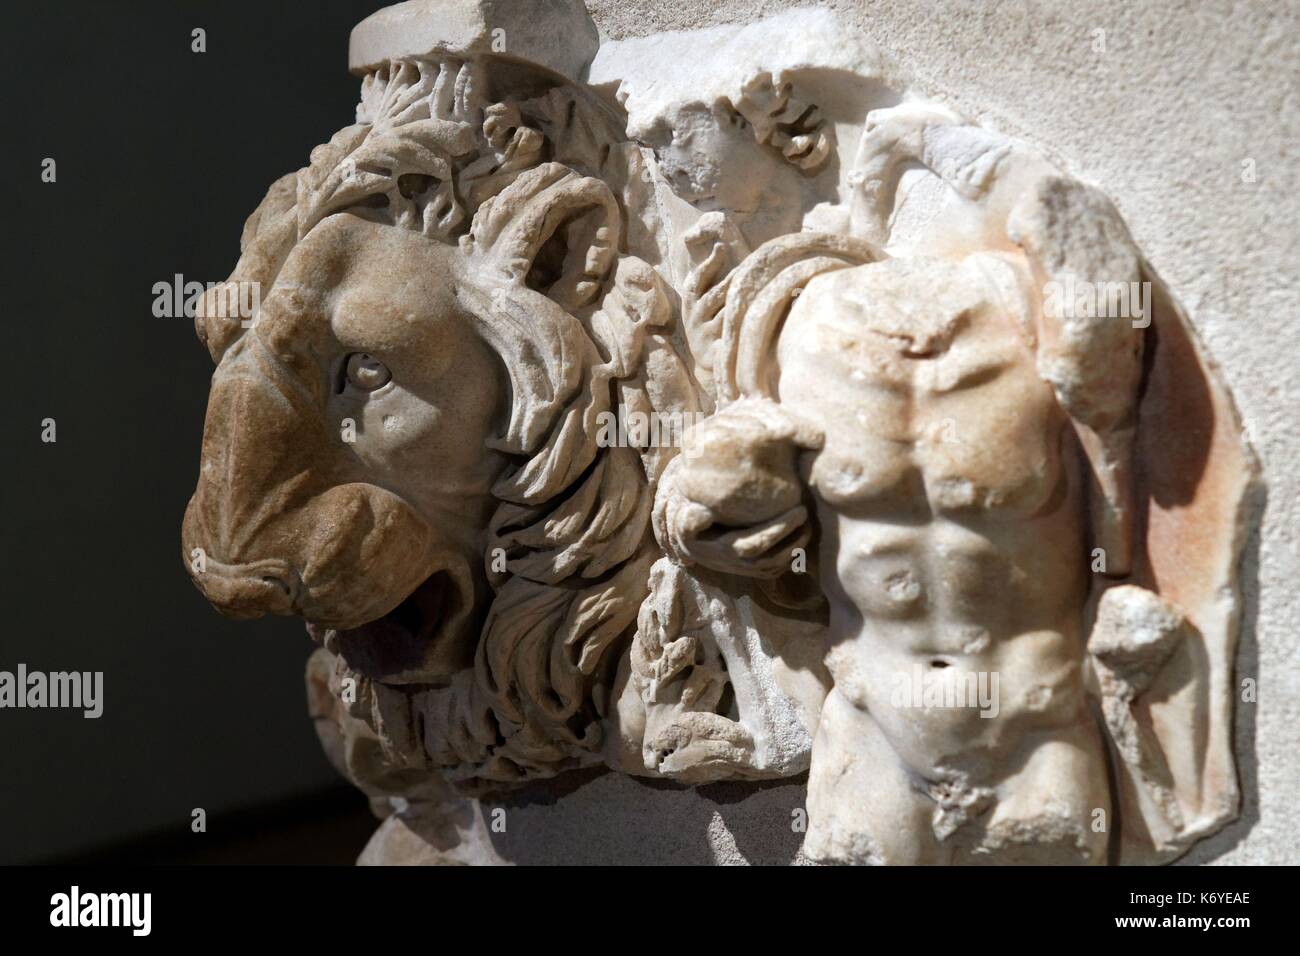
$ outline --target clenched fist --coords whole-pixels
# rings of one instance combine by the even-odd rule
[[[806,545],[810,532],[798,467],[799,453],[821,447],[820,431],[768,399],[746,398],[731,404],[695,427],[687,436],[685,448],[664,474],[655,507],[655,531],[664,545],[681,563],[695,562],[715,570],[754,577],[774,578],[789,568],[793,549]]]

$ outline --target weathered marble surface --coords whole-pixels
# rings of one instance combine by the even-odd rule
[[[506,862],[525,856],[589,858],[507,835],[563,827],[564,810],[608,791],[629,807],[693,800],[685,786],[744,788],[807,773],[806,819],[790,785],[755,790],[737,828],[704,827],[710,845],[772,842],[726,859],[863,863],[1156,862],[1173,858],[1236,816],[1239,798],[1231,740],[1240,558],[1257,471],[1232,402],[1185,316],[1104,194],[1067,175],[1042,151],[923,98],[897,66],[827,10],[794,11],[748,25],[598,44],[592,28],[533,30],[497,3],[441,0],[390,7],[354,31],[351,66],[363,79],[356,121],[312,153],[310,166],[277,182],[249,222],[232,282],[260,282],[262,307],[249,330],[207,308],[197,331],[217,362],[198,487],[182,544],[197,585],[227,614],[299,613],[322,645],[308,669],[309,700],[328,753],[388,817],[363,862]],[[669,436],[608,429],[631,412],[664,422]],[[587,23],[579,4],[556,3],[553,23]],[[556,797],[601,766],[650,784],[600,777]]]

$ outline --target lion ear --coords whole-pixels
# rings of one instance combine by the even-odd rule
[[[511,185],[479,207],[468,235],[462,240],[467,252],[511,283],[539,291],[570,312],[595,302],[617,256],[621,238],[621,213],[612,192],[604,183],[556,163],[548,163],[521,174]]]

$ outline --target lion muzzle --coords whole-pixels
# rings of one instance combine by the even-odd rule
[[[285,615],[293,614],[299,586],[298,575],[284,563],[277,561],[261,561],[238,565],[229,565],[210,560],[205,562],[203,571],[192,576],[201,593],[224,615],[237,619],[249,619],[259,617],[267,613]]]

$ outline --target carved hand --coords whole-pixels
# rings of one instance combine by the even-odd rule
[[[696,562],[715,570],[755,577],[776,577],[789,568],[791,550],[806,544],[810,535],[807,510],[802,503],[804,491],[798,472],[799,452],[821,447],[821,431],[768,399],[745,398],[730,405],[691,430],[685,449],[666,471],[656,502],[655,529],[670,553],[683,563]]]

